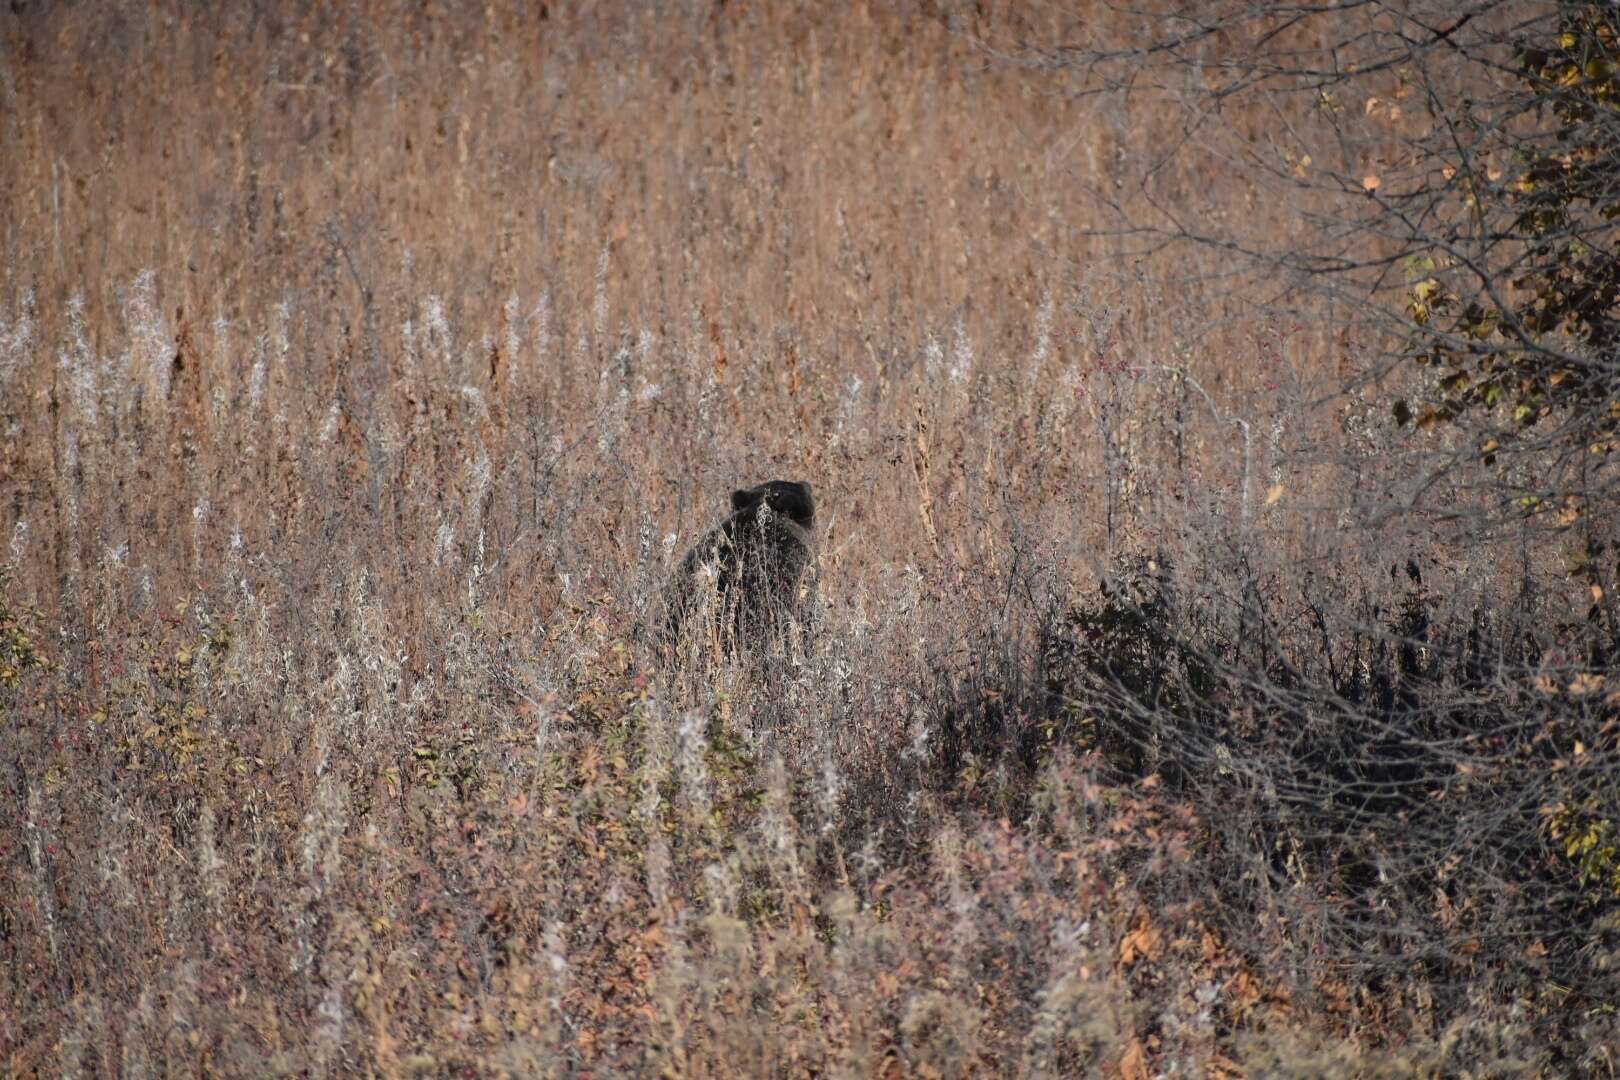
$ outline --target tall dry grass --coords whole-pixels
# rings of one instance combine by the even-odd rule
[[[4,691],[0,1053],[9,1073],[559,1075],[1367,1075],[1539,1060],[1509,1016],[1328,982],[1291,967],[1280,923],[1238,949],[1195,878],[1203,825],[1172,793],[1111,783],[1097,754],[1061,740],[1023,757],[987,753],[997,733],[942,724],[1032,685],[1040,635],[1125,553],[1157,550],[1194,563],[1257,549],[1287,581],[1312,570],[1372,588],[1424,540],[1369,531],[1388,488],[1405,482],[1377,396],[1329,394],[1364,358],[1336,324],[1270,316],[1246,302],[1214,256],[1134,255],[1095,235],[1100,194],[1259,206],[1253,181],[1207,157],[1160,165],[1180,122],[1148,97],[1086,94],[1085,73],[1014,62],[974,43],[1068,28],[1061,13],[953,18],[913,5],[350,5],[302,8],[157,4],[20,7],[0,17],[0,467],[8,623],[48,660]],[[721,517],[730,487],[776,476],[809,479],[818,493],[820,620],[808,653],[764,678],[745,662],[669,665],[637,633],[683,548]],[[1460,549],[1430,573],[1477,590],[1521,570]],[[1098,8],[1088,31],[1129,36],[1129,18]]]

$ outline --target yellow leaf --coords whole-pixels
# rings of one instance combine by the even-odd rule
[[[1265,502],[1266,507],[1273,505],[1281,499],[1285,492],[1285,486],[1279,483],[1271,487],[1268,492]]]

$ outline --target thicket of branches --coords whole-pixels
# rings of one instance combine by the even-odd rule
[[[1610,5],[1575,2],[1386,5],[1350,0],[1315,6],[1254,3],[1189,6],[1182,15],[1141,17],[1138,41],[1122,48],[1090,38],[1076,19],[1077,44],[1044,48],[1026,26],[1006,43],[1010,54],[1032,63],[1087,71],[1092,93],[1146,96],[1182,112],[1182,137],[1111,192],[1095,192],[1113,225],[1079,230],[1124,238],[1142,252],[1203,247],[1232,255],[1232,270],[1275,283],[1262,299],[1277,310],[1300,311],[1319,298],[1333,301],[1335,315],[1376,336],[1390,362],[1413,359],[1429,367],[1410,394],[1386,393],[1397,420],[1427,429],[1454,422],[1469,429],[1460,460],[1523,462],[1523,468],[1490,471],[1488,506],[1506,513],[1611,511],[1620,385],[1616,356],[1620,274],[1620,18]],[[1192,212],[1168,197],[1157,177],[1179,158],[1242,173],[1262,193],[1260,216]],[[1258,224],[1274,216],[1298,218],[1284,245]]]
[[[1323,392],[1383,409],[1408,433],[1393,445],[1405,483],[1388,484],[1357,521],[1357,543],[1383,548],[1388,587],[1368,589],[1333,571],[1295,567],[1260,534],[1235,529],[1228,544],[1122,560],[1102,592],[1052,616],[1043,651],[1045,684],[1068,731],[1093,742],[1123,777],[1151,776],[1188,794],[1213,826],[1201,859],[1217,880],[1234,935],[1261,948],[1268,935],[1240,929],[1244,918],[1290,925],[1300,967],[1331,970],[1392,995],[1431,995],[1451,1010],[1493,994],[1558,1017],[1542,1037],[1590,1047],[1620,987],[1620,634],[1615,600],[1620,401],[1620,17],[1608,4],[1384,4],[1350,3],[1189,5],[1179,17],[1142,17],[1134,42],[1102,41],[1084,28],[958,22],[999,61],[1089,74],[1089,93],[1146,97],[1181,111],[1183,138],[1114,188],[1094,191],[1113,224],[1103,231],[1146,256],[1218,250],[1264,312],[1335,321],[1370,344],[1366,363]],[[1163,179],[1173,166],[1239,170],[1272,213],[1297,216],[1282,245],[1249,214],[1193,213]],[[1471,558],[1497,563],[1495,570],[1457,573]]]

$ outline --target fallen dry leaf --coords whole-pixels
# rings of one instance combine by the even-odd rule
[[[1149,1075],[1146,1050],[1141,1041],[1135,1039],[1110,1074],[1116,1080],[1148,1080]]]
[[[1122,965],[1129,965],[1139,958],[1152,961],[1157,958],[1162,942],[1161,934],[1144,918],[1140,924],[1122,939],[1120,949],[1120,961]]]

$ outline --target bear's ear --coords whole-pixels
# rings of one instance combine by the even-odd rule
[[[759,496],[756,491],[745,489],[734,490],[731,496],[731,506],[734,511],[739,511],[745,508],[751,503],[757,501]]]

